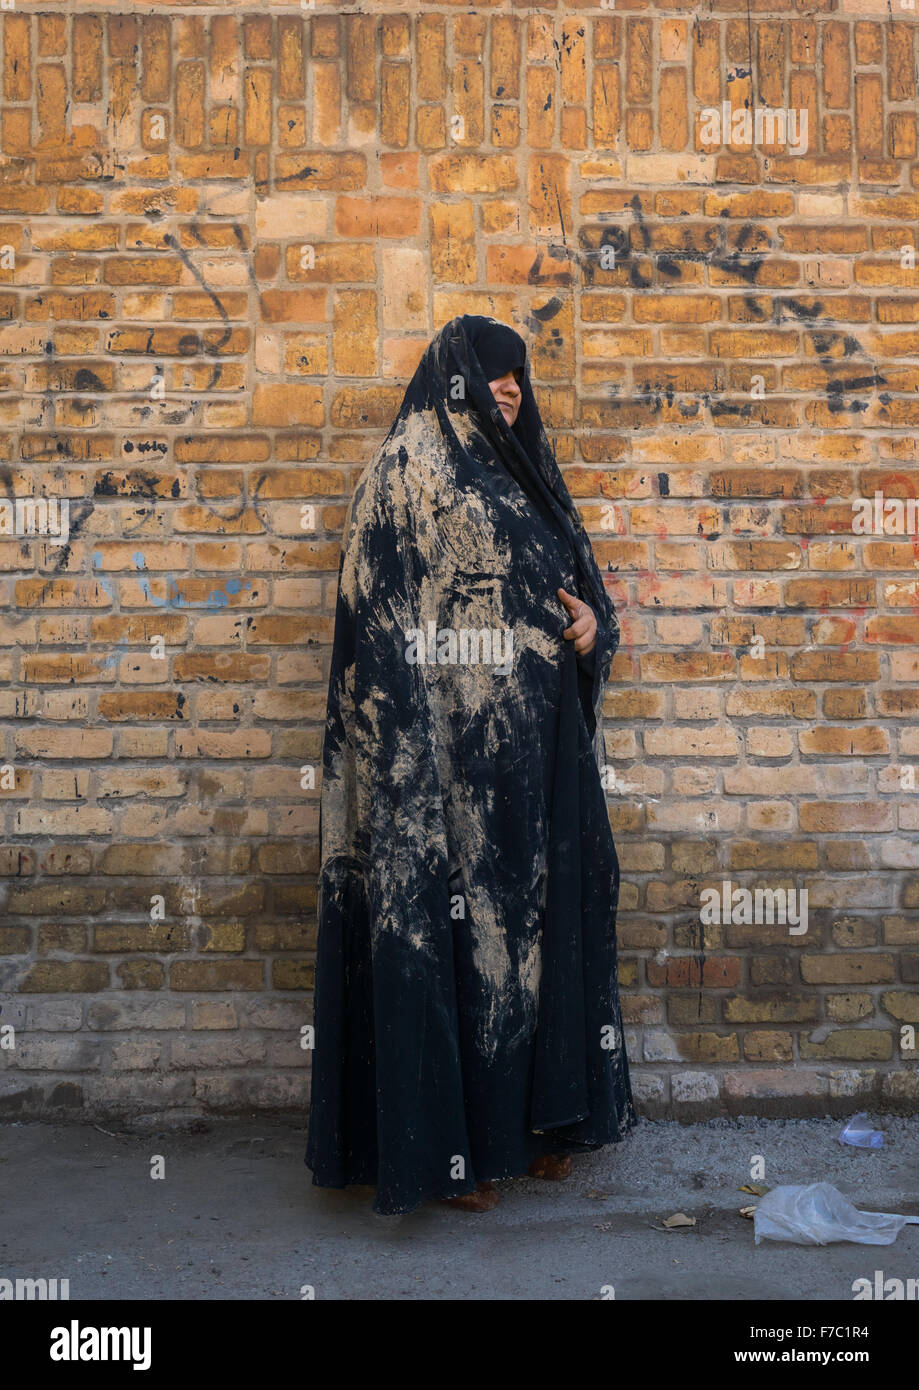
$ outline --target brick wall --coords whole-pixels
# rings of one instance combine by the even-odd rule
[[[622,979],[637,1094],[646,1113],[851,1109],[858,1102],[916,1109],[919,1087],[910,1025],[919,1021],[919,549],[913,529],[858,533],[853,499],[916,497],[919,411],[917,12],[904,1],[578,5],[374,4],[344,13],[286,3],[14,4],[0,6],[0,419],[5,531],[0,535],[1,1063],[7,1115],[304,1108],[314,941],[318,762],[341,524],[355,480],[386,429],[424,344],[456,312],[486,312],[519,323],[531,337],[538,396],[624,625],[607,700],[610,810],[623,870]],[[807,927],[701,920],[702,891],[746,886],[809,894]],[[781,127],[733,127],[743,108],[784,112]]]

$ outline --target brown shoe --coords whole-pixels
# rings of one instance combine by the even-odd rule
[[[492,1210],[499,1204],[499,1194],[493,1182],[478,1183],[474,1192],[447,1199],[441,1199],[445,1204],[460,1210],[479,1213]]]
[[[531,1164],[528,1170],[530,1176],[547,1180],[560,1181],[570,1177],[573,1169],[572,1158],[567,1155],[546,1154],[538,1157]]]

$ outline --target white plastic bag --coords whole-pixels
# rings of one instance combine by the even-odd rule
[[[868,1121],[866,1112],[861,1112],[848,1122],[839,1137],[839,1142],[854,1147],[870,1149],[878,1149],[882,1147],[884,1138],[883,1132],[874,1130]]]
[[[802,1245],[823,1245],[838,1241],[850,1241],[864,1244],[885,1245],[893,1243],[905,1224],[919,1224],[919,1218],[857,1210],[832,1184],[821,1182],[805,1186],[778,1186],[766,1194],[760,1201],[754,1213],[755,1244],[764,1239],[780,1240]]]

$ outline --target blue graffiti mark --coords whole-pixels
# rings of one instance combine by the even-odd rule
[[[114,603],[115,597],[111,583],[99,571],[103,561],[102,551],[95,551],[92,555],[92,567],[97,582],[110,600]],[[112,669],[126,652],[128,645],[125,640],[117,643],[113,650],[106,656],[100,657],[100,665],[102,670]]]
[[[172,582],[171,576],[167,576],[167,596],[161,599],[154,595],[151,589],[149,580],[142,577],[139,578],[138,582],[145,599],[153,606],[163,608],[169,606],[170,600],[168,589]],[[143,552],[137,551],[132,554],[132,560],[138,571],[146,569],[146,560]]]
[[[162,608],[203,608],[213,610],[228,606],[231,595],[252,587],[250,581],[241,581],[237,579],[228,579],[223,587],[213,590],[200,602],[195,602],[186,598],[180,593],[172,576],[166,575],[167,597],[160,599],[153,594],[148,579],[140,577],[138,581],[145,598],[154,606]],[[139,571],[146,570],[146,560],[143,552],[137,551],[132,555],[133,562]]]
[[[243,582],[236,579],[229,579],[222,589],[213,590],[204,601],[204,607],[223,607],[229,604],[230,596],[240,592],[244,588],[251,588],[251,583],[247,581]]]
[[[101,669],[108,670],[116,666],[120,661],[121,657],[127,653],[127,642],[119,642],[113,650],[107,655],[101,658],[100,663]]]
[[[92,568],[95,573],[96,581],[110,600],[115,601],[115,597],[112,586],[102,573],[97,572],[103,561],[102,551],[94,551],[92,557]]]
[[[211,591],[201,603],[191,602],[180,594],[171,575],[166,575],[167,594],[165,598],[159,598],[152,592],[149,580],[141,575],[138,581],[144,597],[153,606],[159,608],[202,608],[213,610],[227,606],[232,595],[251,588],[251,582],[232,578],[227,580],[223,587]],[[111,582],[100,572],[103,561],[102,551],[92,552],[91,565],[96,581],[110,600],[115,603],[115,594]],[[116,666],[129,649],[128,640],[118,642],[108,655],[100,658],[101,669],[108,670]],[[146,560],[143,552],[137,551],[131,556],[135,567],[140,571],[146,570]]]
[[[223,589],[215,589],[208,594],[203,606],[213,608],[228,606],[230,599],[230,595],[238,593],[243,589],[251,589],[251,582],[231,579],[224,584]]]

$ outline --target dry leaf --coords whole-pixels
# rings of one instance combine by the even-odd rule
[[[696,1219],[688,1216],[682,1212],[678,1212],[664,1220],[662,1224],[664,1229],[674,1229],[686,1227],[691,1227],[696,1225]]]

